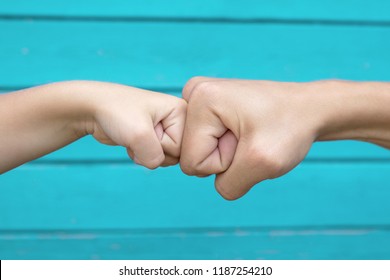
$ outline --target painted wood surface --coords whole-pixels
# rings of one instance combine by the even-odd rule
[[[225,19],[291,19],[316,20],[321,19],[327,21],[337,20],[342,22],[352,20],[359,22],[366,21],[377,22],[390,20],[390,5],[389,1],[376,0],[372,1],[356,0],[322,1],[311,1],[307,0],[301,1],[277,0],[270,1],[246,0],[237,1],[233,0],[215,0],[211,1],[205,0],[192,1],[170,0],[169,3],[159,0],[148,0],[146,5],[144,0],[133,0],[129,1],[123,0],[76,0],[62,1],[42,0],[1,0],[0,15],[33,16],[41,15],[46,16],[64,16],[73,17],[77,16],[111,18],[118,20],[131,18],[136,19],[152,17],[156,19],[166,18],[181,19],[208,19],[221,21]]]
[[[0,178],[0,204],[5,211],[0,211],[0,258],[112,259],[203,259],[335,259],[390,259],[389,226],[390,222],[388,198],[390,173],[390,162],[370,164],[364,163],[311,163],[303,164],[289,174],[282,178],[265,182],[255,187],[249,195],[235,202],[225,202],[213,191],[212,178],[203,179],[193,178],[182,175],[177,167],[160,169],[153,172],[131,164],[60,165],[30,164],[13,171]]]
[[[376,163],[305,163],[287,175],[278,179],[265,181],[254,188],[250,194],[239,200],[231,202],[224,201],[213,189],[213,177],[205,178],[189,177],[181,173],[179,167],[161,168],[153,171],[131,164],[108,163],[104,164],[30,164],[10,172],[0,178],[1,192],[0,203],[7,211],[0,212],[1,230],[9,228],[17,230],[84,229],[189,228],[196,227],[284,227],[337,226],[383,226],[390,225],[390,207],[388,194],[390,186],[390,162]]]
[[[202,23],[118,22],[74,22],[18,21],[0,20],[0,60],[3,64],[0,70],[1,86],[14,88],[67,79],[95,79],[118,82],[165,91],[174,89],[178,93],[189,78],[196,75],[258,79],[301,81],[320,79],[388,80],[390,76],[388,69],[390,64],[390,27],[344,26],[324,26],[249,24]]]
[[[241,200],[228,203],[218,196],[213,187],[213,178],[200,179],[184,176],[178,167],[159,169],[152,172],[137,166],[127,159],[123,148],[99,145],[89,136],[55,153],[0,176],[0,259],[75,259],[296,259],[390,259],[390,152],[374,145],[350,141],[316,143],[304,163],[286,176],[260,184]],[[0,0],[0,93],[49,82],[72,79],[92,79],[116,82],[157,90],[178,96],[186,80],[195,75],[290,81],[303,81],[335,78],[342,79],[390,81],[390,1],[299,1],[238,1],[228,0],[204,1],[150,1],[97,1]]]
[[[390,234],[388,230],[360,228],[348,229],[313,229],[275,230],[247,229],[210,229],[190,231],[181,230],[165,231],[118,231],[48,232],[16,233],[0,233],[0,241],[2,248],[0,258],[29,259],[126,259],[267,259],[389,259]]]

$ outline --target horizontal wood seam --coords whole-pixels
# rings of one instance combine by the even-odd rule
[[[87,22],[149,22],[172,23],[204,23],[208,24],[212,23],[239,24],[261,24],[296,25],[309,25],[354,26],[365,26],[386,27],[390,27],[390,21],[384,20],[374,21],[376,20],[344,20],[322,19],[300,19],[278,18],[242,18],[220,17],[172,17],[126,16],[78,16],[56,15],[48,15],[30,14],[22,15],[0,14],[0,20],[24,20],[47,21],[64,21]]]

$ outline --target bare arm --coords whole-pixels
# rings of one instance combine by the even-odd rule
[[[179,157],[182,132],[185,116],[185,101],[171,96],[139,89],[117,84],[85,81],[73,81],[46,85],[6,94],[0,96],[0,174],[24,163],[42,156],[58,149],[88,134],[92,134],[100,142],[111,145],[120,145],[126,147],[129,155],[139,163],[150,168],[154,168],[160,165],[168,165],[176,163]]]
[[[320,96],[317,101],[311,101],[318,104],[319,110],[323,116],[323,123],[318,128],[318,141],[350,139],[365,141],[380,145],[386,148],[390,148],[390,83],[376,82],[360,82],[326,81],[311,84],[311,91],[314,92],[318,91]],[[316,98],[313,94],[311,98]]]

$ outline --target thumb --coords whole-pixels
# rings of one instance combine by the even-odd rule
[[[189,175],[206,176],[225,171],[229,166],[233,158],[237,142],[236,138],[232,132],[224,126],[219,117],[212,113],[209,109],[204,106],[191,106],[190,104],[187,114],[186,126],[184,130],[183,142],[180,159],[180,165],[184,173]]]

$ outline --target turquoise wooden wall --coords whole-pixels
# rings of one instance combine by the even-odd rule
[[[185,176],[177,166],[150,171],[129,161],[123,148],[102,146],[87,137],[59,151],[0,176],[0,259],[295,259],[390,259],[390,151],[369,144],[350,141],[315,144],[307,159],[296,169],[284,177],[262,183],[240,200],[229,203],[218,196],[213,187],[213,178],[200,179]],[[49,82],[73,79],[92,79],[123,83],[178,95],[187,79],[195,75],[291,81],[304,81],[329,78],[390,81],[390,1],[382,0],[294,1],[216,0],[166,1],[76,0],[0,0],[0,92],[5,92]]]

